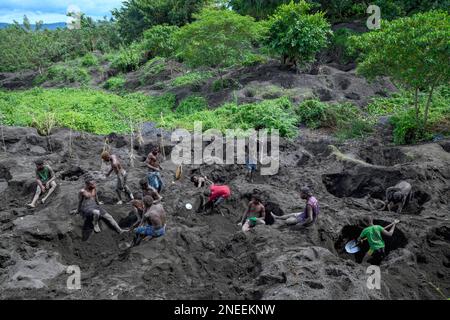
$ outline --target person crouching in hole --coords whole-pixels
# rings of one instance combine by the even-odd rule
[[[57,185],[55,181],[56,177],[54,172],[49,165],[45,165],[43,160],[35,160],[36,170],[36,178],[37,186],[34,197],[31,203],[26,205],[31,208],[35,208],[38,200],[41,194],[46,192],[48,190],[47,194],[41,201],[42,204],[44,204],[48,198],[54,191],[56,189]]]
[[[207,185],[208,184],[212,184],[214,183],[205,176],[201,176],[195,175],[191,177],[191,182],[193,182],[196,188],[201,188]]]
[[[242,232],[246,232],[255,227],[256,225],[263,224],[265,225],[265,208],[260,199],[257,195],[253,195],[250,202],[249,202],[247,210],[245,211],[241,221],[238,225],[242,227]]]
[[[150,196],[145,196],[143,200],[144,208],[144,214],[141,222],[138,228],[134,229],[135,235],[132,246],[138,246],[142,240],[147,241],[153,238],[160,237],[165,234],[166,222],[166,213],[161,203],[154,204],[154,198]]]
[[[396,226],[400,221],[396,220],[391,224],[383,228],[382,226],[373,224],[373,218],[370,216],[365,217],[365,222],[367,226],[361,233],[357,240],[357,245],[361,245],[362,241],[367,240],[370,248],[363,258],[362,263],[366,262],[370,258],[372,257],[371,264],[379,265],[385,257],[385,244],[382,235],[389,237],[392,237]]]
[[[302,226],[307,227],[315,223],[319,214],[319,204],[316,198],[312,194],[311,190],[307,187],[302,187],[300,193],[300,197],[306,201],[306,205],[304,211],[300,213],[294,213],[282,216],[277,216],[272,213],[271,214],[275,220],[280,220],[284,221],[288,225],[296,225],[298,224]]]
[[[151,196],[153,199],[153,204],[157,204],[161,202],[162,198],[156,190],[148,185],[148,181],[145,177],[139,181],[140,186],[142,190],[142,195],[141,200],[132,200],[131,204],[132,204],[134,212],[137,218],[137,219],[136,223],[131,227],[134,228],[136,227],[141,223],[144,212],[144,204],[143,199],[147,196]]]
[[[209,198],[208,199],[208,200],[204,206],[204,211],[208,214],[212,214],[213,210],[215,209],[227,199],[231,196],[231,191],[228,185],[216,185],[214,184],[209,187],[209,189],[204,191],[204,196]]]
[[[111,154],[107,151],[103,151],[101,155],[102,160],[106,162],[110,162],[111,167],[106,176],[107,178],[113,171],[116,173],[117,177],[116,192],[118,196],[119,201],[116,203],[120,205],[123,203],[121,195],[121,192],[125,192],[128,196],[130,200],[134,200],[134,197],[130,189],[127,184],[127,173],[121,164],[119,158],[115,155]]]
[[[411,184],[405,181],[402,181],[392,187],[387,188],[386,192],[386,196],[385,207],[390,212],[393,207],[397,207],[397,213],[400,214],[406,204],[411,200],[413,195],[412,190]]]
[[[94,231],[97,233],[101,231],[98,223],[101,217],[102,218],[109,222],[114,229],[120,234],[129,231],[126,229],[122,229],[110,214],[104,209],[99,205],[103,204],[98,200],[97,193],[96,184],[95,180],[91,177],[87,177],[85,180],[85,184],[84,188],[80,190],[79,195],[79,199],[78,208],[76,213],[80,214],[85,219],[91,219],[91,217],[93,221]]]

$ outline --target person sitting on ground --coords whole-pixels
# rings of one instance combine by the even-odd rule
[[[48,190],[47,194],[41,201],[42,204],[44,204],[48,198],[54,191],[56,189],[57,185],[55,181],[56,177],[55,173],[49,165],[45,165],[43,160],[35,160],[36,169],[35,174],[36,172],[36,178],[37,186],[34,197],[31,203],[26,205],[31,208],[35,208],[40,195]]]
[[[131,202],[135,214],[138,219],[136,223],[133,226],[133,228],[137,226],[141,222],[144,211],[144,204],[143,200],[145,196],[150,196],[154,199],[153,203],[155,204],[159,203],[162,199],[162,198],[157,191],[148,185],[148,181],[145,177],[139,181],[142,191],[142,196],[140,201],[136,199]]]
[[[148,177],[147,176],[149,185],[158,191],[158,193],[161,193],[163,187],[163,183],[161,177],[160,170],[161,172],[162,168],[158,159],[158,155],[160,154],[160,150],[159,147],[153,147],[152,151],[149,153],[146,159],[145,163],[149,170]]]
[[[116,192],[119,200],[117,203],[119,205],[123,203],[122,199],[121,192],[125,192],[128,196],[130,200],[134,200],[134,197],[130,189],[127,185],[127,173],[121,164],[121,163],[117,155],[111,154],[107,151],[101,153],[101,158],[106,162],[110,162],[111,167],[106,176],[107,177],[114,171],[117,176]]]
[[[207,184],[213,184],[213,182],[209,180],[206,176],[201,176],[195,175],[191,177],[191,183],[192,181],[197,188],[201,188],[203,187]]]
[[[363,240],[367,239],[369,246],[369,250],[363,258],[364,263],[368,258],[372,257],[373,263],[379,265],[385,256],[385,244],[382,235],[390,237],[393,235],[396,225],[401,221],[396,220],[391,224],[383,228],[382,226],[373,224],[373,217],[369,216],[365,218],[365,221],[368,226],[361,233],[357,241],[359,246]]]
[[[98,222],[102,218],[108,221],[115,230],[120,234],[129,231],[125,229],[121,229],[118,224],[111,215],[102,208],[97,196],[96,181],[91,177],[89,176],[85,178],[85,186],[80,190],[79,195],[78,208],[76,213],[80,214],[85,219],[93,219],[94,232],[98,233],[101,232]]]
[[[237,225],[242,226],[242,231],[245,232],[249,231],[252,228],[259,224],[265,224],[265,208],[260,199],[258,195],[253,195],[243,216],[241,222]]]
[[[204,207],[204,210],[210,214],[212,213],[215,208],[216,208],[227,199],[231,196],[231,191],[228,185],[218,185],[212,184],[209,188],[209,189],[204,192],[204,196],[208,197],[208,200]]]
[[[387,188],[386,195],[385,208],[387,207],[388,211],[391,212],[392,207],[397,207],[397,213],[400,214],[406,203],[412,199],[412,189],[411,184],[405,181],[402,181],[392,187]]]
[[[141,222],[139,227],[135,229],[135,236],[133,242],[133,246],[136,246],[140,244],[141,240],[147,241],[153,238],[162,236],[165,234],[166,222],[166,213],[161,203],[154,204],[154,199],[150,196],[145,196],[143,200],[145,211]]]
[[[299,213],[294,213],[282,216],[277,216],[272,213],[271,214],[275,220],[284,220],[286,224],[291,225],[295,225],[299,224],[302,226],[307,227],[315,223],[319,214],[319,204],[316,198],[312,194],[311,190],[307,187],[302,187],[300,193],[300,198],[306,200],[306,206],[303,212]]]

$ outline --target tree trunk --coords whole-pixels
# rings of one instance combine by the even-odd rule
[[[415,111],[415,115],[416,123],[419,123],[419,111],[418,98],[418,94],[419,88],[416,88],[415,91],[414,101]]]
[[[429,93],[425,109],[424,114],[424,119],[423,124],[425,130],[426,125],[427,125],[429,109],[432,98],[433,93],[437,79],[432,85],[432,86]]]

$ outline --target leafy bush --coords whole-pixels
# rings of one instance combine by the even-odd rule
[[[283,63],[288,59],[298,65],[303,65],[314,61],[316,53],[327,46],[328,38],[332,33],[330,25],[326,20],[323,13],[307,14],[312,6],[303,0],[298,3],[291,2],[288,4],[281,5],[270,19],[269,24],[268,36],[265,40],[266,45],[275,53],[283,57]]]
[[[204,9],[200,14],[196,16],[197,20],[190,24],[184,26],[175,34],[178,45],[177,55],[193,67],[203,66],[218,67],[227,67],[241,62],[245,56],[249,54],[252,47],[252,42],[257,40],[261,32],[261,24],[256,23],[253,18],[246,16],[242,16],[230,10]]]
[[[150,51],[152,57],[160,56],[161,57],[169,57],[173,55],[176,47],[176,43],[174,35],[178,30],[179,28],[175,26],[162,25],[158,25],[149,29],[144,32],[144,39],[142,43],[143,49]]]
[[[133,71],[137,69],[141,63],[142,58],[143,54],[142,50],[139,44],[135,43],[128,47],[124,47],[116,53],[111,62],[111,67],[121,72],[128,72]]]
[[[73,83],[86,84],[90,81],[91,77],[86,69],[75,66],[65,65],[61,64],[57,64],[49,68],[46,73],[42,76],[37,78],[35,81],[37,84],[49,81],[53,84],[69,84]]]
[[[171,82],[172,86],[177,87],[181,86],[194,85],[199,85],[203,84],[206,80],[212,77],[214,75],[210,72],[207,72],[195,71],[193,72],[189,72],[181,76],[177,77]]]
[[[217,92],[224,89],[231,88],[237,88],[239,87],[239,83],[235,80],[230,78],[227,78],[223,79],[218,79],[213,81],[212,86],[213,91]]]
[[[326,116],[325,112],[328,106],[326,103],[321,102],[318,100],[305,100],[297,106],[295,110],[297,115],[299,116],[299,122],[306,124],[310,128],[314,129],[320,127],[325,120]]]
[[[122,76],[115,76],[117,77],[112,77],[107,80],[104,84],[104,88],[109,90],[116,91],[123,89],[124,86],[126,82],[126,79]]]
[[[264,55],[250,53],[245,55],[241,64],[244,66],[254,66],[265,63],[268,61],[267,57],[263,56]]]
[[[97,66],[99,63],[98,59],[94,54],[90,53],[89,53],[85,55],[81,58],[81,65],[85,67]]]

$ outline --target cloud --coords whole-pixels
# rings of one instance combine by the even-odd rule
[[[6,22],[10,23],[14,20],[21,22],[25,14],[33,24],[36,21],[41,20],[46,23],[61,22],[65,22],[67,19],[66,14],[69,6],[77,6],[84,13],[96,19],[100,19],[104,16],[110,17],[112,9],[121,7],[123,0],[97,0],[93,1],[87,0],[12,0],[1,0],[0,5],[0,22]]]

